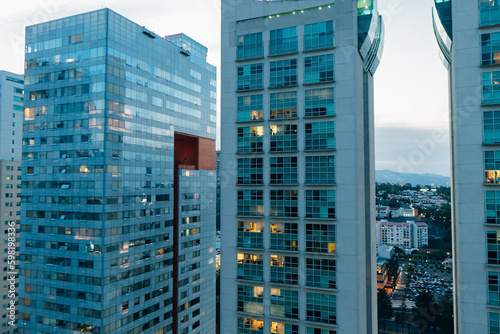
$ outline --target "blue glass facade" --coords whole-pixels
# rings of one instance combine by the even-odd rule
[[[215,228],[215,199],[211,208],[190,202],[179,207],[180,213],[198,211],[196,215],[176,217],[175,197],[182,204],[183,192],[175,193],[174,154],[174,132],[215,140],[216,73],[214,67],[206,63],[206,48],[183,34],[163,38],[107,9],[26,27],[26,97],[23,136],[23,188],[22,225],[25,232],[21,238],[20,333],[50,332],[54,329],[95,333],[153,333],[159,330],[169,334],[173,328],[212,328],[214,296],[202,295],[196,283],[203,279],[215,282],[215,276],[204,277],[213,265],[207,260],[189,268],[189,277],[179,276],[183,267],[174,256],[178,246],[190,251],[187,260],[199,253],[215,257],[209,250],[213,245],[209,237],[183,241],[185,237],[200,233],[196,224],[189,227],[189,233],[175,226],[187,220],[206,225],[206,232]],[[177,294],[173,289],[178,277],[179,285],[189,280],[190,288]],[[215,186],[215,173],[204,172],[204,181]],[[190,312],[186,315],[176,308],[180,301]],[[200,304],[209,307],[200,311]]]

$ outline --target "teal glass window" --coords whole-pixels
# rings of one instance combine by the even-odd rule
[[[500,191],[487,191],[485,192],[486,202],[486,224],[500,224]]]
[[[243,216],[263,216],[264,212],[263,203],[263,191],[254,189],[247,189],[245,190],[238,190],[238,215]]]
[[[270,270],[272,283],[291,284],[298,284],[299,261],[298,257],[292,256],[271,255],[271,270]]]
[[[299,334],[299,327],[298,325],[290,324],[286,324],[281,322],[271,321],[271,328],[270,332],[273,334]]]
[[[238,106],[237,121],[239,122],[254,121],[258,121],[262,120],[263,116],[263,95],[251,95],[247,96],[238,96]]]
[[[496,265],[500,264],[500,231],[489,231],[486,233],[487,241],[487,263],[490,264]]]
[[[489,312],[489,334],[500,334],[500,313],[494,312]]]
[[[304,76],[304,84],[308,84],[330,82],[334,81],[334,58],[333,54],[328,54],[326,55],[315,56],[309,57],[305,57],[304,60],[305,75]]]
[[[313,293],[307,292],[306,313],[306,319],[309,321],[330,324],[336,324],[336,296],[323,293]]]
[[[269,54],[270,56],[290,53],[297,52],[297,38],[296,27],[291,27],[289,28],[279,29],[270,31]]]
[[[484,138],[484,144],[500,144],[500,111],[488,111],[484,113],[484,127],[483,132]]]
[[[336,289],[336,261],[332,259],[306,258],[306,285],[310,287],[314,287],[328,289]]]
[[[481,65],[485,65],[500,64],[500,33],[487,33],[481,35],[481,44],[482,54]]]
[[[237,334],[264,334],[264,322],[261,320],[245,317],[238,317],[237,320]]]
[[[263,257],[261,254],[243,253],[237,253],[237,279],[247,280],[254,281],[263,281]]]
[[[310,24],[304,26],[304,49],[305,51],[322,49],[329,48],[334,46],[334,30],[333,21],[325,21],[327,22],[322,22]]]
[[[331,88],[324,88],[308,90],[305,90],[305,117],[311,117],[334,116],[334,89],[330,87]]]
[[[298,184],[298,170],[297,157],[270,157],[270,184]]]
[[[331,224],[306,224],[306,252],[321,253],[336,254],[336,226]]]
[[[270,62],[270,88],[282,87],[297,86],[297,59],[289,59],[287,60],[283,60]]]
[[[298,251],[298,224],[291,222],[278,223],[270,222],[271,241],[271,245],[270,249],[277,250],[294,251]]]
[[[259,58],[263,57],[263,47],[262,32],[257,33],[249,34],[238,36],[237,43],[237,60],[243,60]]]
[[[500,24],[500,5],[498,1],[484,0],[479,0],[480,10],[480,25],[482,26],[495,25]]]
[[[297,94],[295,91],[289,92],[270,93],[270,119],[278,119],[297,118]]]
[[[263,248],[263,230],[264,224],[263,222],[245,221],[238,221],[237,241],[237,246],[241,248]]]
[[[258,286],[244,285],[237,285],[237,311],[242,312],[257,314],[263,314],[263,287]]]
[[[297,151],[297,124],[281,124],[279,125],[270,125],[270,152],[278,152]]]
[[[334,156],[305,156],[305,163],[306,172],[305,183],[307,184],[335,184],[335,171]]]
[[[334,122],[332,121],[330,122],[308,123],[305,124],[305,151],[314,150],[330,150],[335,148]]]
[[[500,70],[495,72],[486,72],[482,73],[483,89],[483,99],[482,103],[486,105],[491,104],[500,104]]]
[[[306,218],[335,219],[335,190],[330,190],[322,189],[320,190],[306,190],[305,198],[306,200]]]
[[[243,185],[248,184],[263,184],[263,158],[238,158],[238,183]]]
[[[307,331],[306,334],[337,334],[336,330],[320,329],[322,328],[307,327]]]
[[[484,151],[485,174],[485,183],[500,183],[500,151]]]
[[[263,135],[264,133],[263,126],[256,126],[252,127],[241,127],[237,129],[237,135],[238,153],[259,153],[263,151]]]
[[[297,190],[288,190],[279,189],[275,190],[270,190],[270,217],[285,217],[289,218],[293,217],[297,217],[298,213],[298,203]]]
[[[500,283],[499,279],[500,277],[500,273],[498,272],[488,272],[488,304],[491,305],[500,306]]]
[[[248,65],[238,66],[237,71],[237,90],[240,91],[263,89],[263,63],[255,64]]]
[[[298,319],[299,314],[299,300],[298,291],[296,291],[278,288],[271,288],[271,303],[270,312],[271,316],[286,318]]]

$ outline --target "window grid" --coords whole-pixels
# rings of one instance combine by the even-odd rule
[[[330,122],[306,123],[305,125],[305,150],[329,150],[335,148],[334,121]]]
[[[334,58],[333,54],[328,54],[326,55],[315,56],[309,57],[305,57],[304,60],[305,75],[304,76],[304,84],[308,84],[330,82],[334,81]]]
[[[264,322],[261,320],[250,318],[242,317],[238,317],[237,323],[238,329],[237,334],[264,334]]]
[[[271,234],[270,239],[271,244],[270,249],[274,250],[297,251],[298,249],[298,223],[286,223],[270,223],[270,230]]]
[[[238,66],[237,71],[238,75],[237,90],[240,91],[260,89],[263,89],[263,63],[255,64],[248,65]]]
[[[496,104],[500,104],[500,70],[495,72],[486,72],[482,73],[483,91],[483,98],[482,103],[486,105]]]
[[[310,321],[331,324],[336,324],[336,296],[322,293],[313,293],[307,292],[307,299],[306,308],[307,320]]]
[[[487,33],[481,35],[481,42],[482,56],[481,65],[489,65],[496,64],[500,63],[500,33]]]
[[[237,47],[237,60],[245,60],[250,59],[259,58],[263,57],[263,47],[262,32],[238,36]]]
[[[259,254],[242,253],[238,253],[237,272],[238,270],[237,277],[238,279],[254,281],[263,281],[263,256]]]
[[[299,302],[298,291],[288,290],[287,289],[271,288],[271,305],[270,312],[271,316],[274,316],[286,318],[298,319],[299,313]]]
[[[334,32],[333,21],[325,21],[327,22],[322,22],[304,25],[304,49],[305,51],[321,49],[332,47],[334,46]]]
[[[280,152],[295,151],[298,149],[297,142],[297,124],[282,124],[278,125],[270,125],[270,152]]]
[[[486,199],[486,224],[500,224],[500,191],[486,191],[485,195]]]
[[[271,282],[275,283],[288,284],[298,284],[298,257],[289,256],[271,255]]]
[[[488,304],[491,305],[500,306],[500,283],[499,279],[500,277],[500,273],[498,272],[488,272]]]
[[[306,176],[305,181],[306,184],[335,184],[335,163],[334,156],[306,156],[305,159]]]
[[[271,321],[271,333],[274,334],[299,334],[299,325],[287,324],[279,322]]]
[[[237,288],[237,311],[256,314],[263,314],[263,287],[258,286],[238,285]]]
[[[330,259],[306,258],[306,285],[312,287],[322,288],[327,289],[336,289],[336,260]]]
[[[290,92],[286,92],[274,93],[270,94],[270,119],[278,119],[297,118],[297,94],[294,90]]]
[[[269,54],[270,56],[290,53],[297,52],[297,38],[296,27],[291,27],[275,30],[270,30]]]
[[[298,170],[297,157],[270,157],[270,184],[298,184]]]
[[[297,217],[298,213],[298,203],[297,190],[287,190],[280,189],[276,190],[270,190],[270,217]]]
[[[270,62],[270,88],[283,87],[293,86],[297,85],[297,59],[289,59],[287,60],[282,60],[278,61]]]
[[[264,224],[263,222],[243,221],[238,221],[237,246],[241,248],[263,248],[263,230]]]
[[[500,24],[500,4],[495,1],[483,0],[479,0],[480,8],[480,25],[482,26],[495,25]]]
[[[334,88],[321,88],[319,89],[305,90],[305,117],[311,117],[334,116]]]
[[[263,152],[263,138],[264,130],[263,126],[257,126],[253,127],[241,127],[237,129],[238,141],[238,153],[259,153]]]
[[[251,184],[263,184],[263,158],[238,158],[238,184],[244,185]]]
[[[306,224],[306,252],[336,254],[336,226],[331,224]]]
[[[254,121],[258,121],[262,120],[263,116],[263,95],[250,95],[246,96],[238,96],[238,110],[237,121],[239,122]]]
[[[487,263],[490,264],[496,265],[500,264],[500,231],[496,232],[497,231],[489,231],[486,233],[487,239]]]
[[[335,219],[335,190],[324,190],[306,190],[306,218]]]
[[[263,216],[264,212],[263,205],[263,190],[247,189],[245,190],[238,190],[238,215],[243,216]]]

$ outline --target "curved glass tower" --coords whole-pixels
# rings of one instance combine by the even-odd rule
[[[373,124],[373,75],[379,63],[382,50],[383,24],[377,12],[375,0],[331,2],[327,0],[284,1],[223,0],[222,5],[222,93],[221,187],[221,333],[255,334],[266,333],[298,334],[377,333],[376,307]]]
[[[498,1],[482,0],[435,0],[433,11],[433,25],[442,60],[449,71],[450,95],[450,129],[451,155],[453,239],[454,274],[455,334],[475,333],[500,333],[500,266],[500,85],[500,7]]]

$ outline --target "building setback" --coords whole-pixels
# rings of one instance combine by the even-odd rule
[[[376,282],[373,132],[373,77],[382,49],[383,24],[377,13],[375,1],[275,1],[223,0],[222,5],[222,100],[221,175],[225,176],[221,189],[221,333],[286,333],[291,334],[376,333]]]
[[[96,11],[26,27],[25,113],[23,137],[23,172],[20,277],[19,333],[75,332],[94,333],[215,333],[215,221],[216,183],[215,166],[216,70],[206,60],[207,48],[183,34],[161,37],[108,9]]]
[[[500,228],[500,130],[500,79],[500,59],[497,54],[500,47],[500,4],[496,1],[480,1],[449,0],[435,2],[433,13],[433,22],[436,39],[442,52],[441,57],[449,72],[450,97],[451,165],[453,264],[454,285],[455,333],[459,334],[474,333],[500,333]]]

